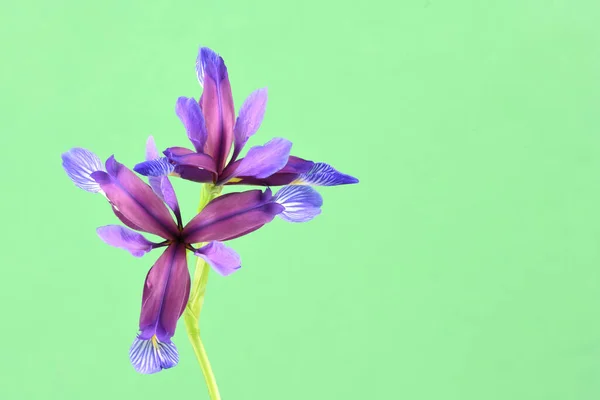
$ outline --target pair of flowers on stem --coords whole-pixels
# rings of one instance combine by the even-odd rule
[[[175,366],[180,358],[172,340],[178,319],[187,310],[194,327],[188,326],[188,332],[211,391],[217,391],[213,398],[219,397],[205,353],[197,333],[197,322],[203,297],[207,269],[202,267],[204,262],[220,275],[227,276],[241,267],[240,256],[223,242],[251,233],[278,217],[291,222],[306,222],[321,213],[322,197],[311,186],[330,186],[357,183],[357,179],[339,172],[327,164],[314,162],[290,155],[292,143],[284,138],[275,138],[264,145],[251,147],[244,158],[238,158],[247,141],[260,127],[265,111],[267,99],[267,89],[256,90],[245,100],[236,119],[228,73],[223,59],[209,48],[201,48],[196,63],[197,77],[203,89],[200,99],[180,97],[176,104],[176,113],[183,124],[194,149],[167,147],[162,156],[158,153],[152,137],[147,140],[145,161],[136,165],[134,171],[148,178],[148,184],[112,156],[103,164],[95,154],[83,148],[73,148],[62,155],[63,166],[67,174],[78,187],[89,192],[102,194],[109,202],[116,216],[124,225],[107,225],[97,229],[98,236],[109,245],[127,250],[134,256],[140,257],[154,249],[163,248],[163,252],[147,274],[143,290],[139,332],[130,349],[130,361],[137,372],[148,374]],[[204,184],[198,214],[184,225],[180,209],[169,175]],[[249,185],[266,186],[266,190],[251,190],[220,195],[223,185]],[[192,285],[186,259],[188,251],[198,258],[197,274]],[[159,236],[161,241],[150,241],[138,231]],[[275,195],[271,193],[270,186],[284,186]]]

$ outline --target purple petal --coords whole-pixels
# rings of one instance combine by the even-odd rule
[[[91,178],[91,174],[97,171],[105,171],[101,161],[94,153],[86,149],[80,148],[73,148],[62,154],[62,165],[69,178],[74,182],[77,187],[92,193],[98,193],[101,189],[97,182]]]
[[[218,197],[212,201],[197,215],[187,224],[182,233],[187,243],[195,243],[206,242],[215,240],[224,241],[252,232],[267,223],[273,220],[274,216],[282,212],[285,208],[274,201],[271,191],[267,189],[264,193],[258,189],[239,193],[232,193]]]
[[[359,180],[349,175],[344,174],[338,171],[330,165],[325,163],[319,162],[321,163],[315,163],[313,167],[307,172],[300,175],[292,184],[301,185],[328,186],[334,186],[348,184],[354,184],[359,182]]]
[[[234,153],[231,159],[235,160],[245,144],[251,136],[255,134],[259,128],[263,120],[267,101],[267,88],[263,88],[255,91],[248,96],[241,108],[234,127]]]
[[[178,224],[181,225],[181,214],[177,198],[173,187],[167,176],[149,176],[148,180],[150,185],[153,190],[163,202],[165,202],[174,213],[177,219]],[[150,161],[158,158],[158,153],[152,136],[150,136],[147,142],[146,149],[146,157],[148,161]],[[171,166],[170,162],[168,166]]]
[[[233,129],[235,118],[235,111],[227,69],[223,60],[220,56],[210,49],[204,47],[199,50],[196,67],[199,81],[203,87],[203,92],[199,102],[205,120],[207,132],[207,140],[204,148],[205,153],[213,157],[216,162],[217,170],[220,174],[223,169],[230,151],[233,138]]]
[[[108,225],[97,228],[97,233],[104,242],[112,246],[126,250],[136,257],[141,257],[152,250],[154,244],[146,239],[143,235],[119,225]]]
[[[251,176],[261,179],[269,176],[284,168],[288,161],[292,144],[290,141],[282,138],[275,138],[262,146],[255,146],[250,149],[245,157],[241,159],[237,167],[233,172],[233,177],[240,176]]]
[[[199,105],[193,98],[179,97],[176,104],[176,113],[186,129],[188,137],[194,146],[197,152],[202,153],[207,140],[207,134],[205,120]]]
[[[140,339],[144,340],[151,339],[155,334],[160,342],[169,342],[175,331],[177,322],[183,312],[189,296],[190,284],[190,278],[187,266],[185,245],[181,243],[174,243],[169,245],[150,270],[146,278],[143,294],[142,308],[140,318]]]
[[[255,178],[257,177],[239,176],[230,180],[224,179],[228,185],[237,184],[246,185],[269,186],[277,186],[288,185],[299,177],[299,175],[310,170],[313,166],[314,162],[293,156],[290,156],[286,165],[282,169],[271,175],[263,179]],[[224,177],[231,176],[239,165],[240,161],[236,161],[228,166],[223,173]]]
[[[107,172],[96,171],[92,174],[92,178],[98,183],[113,207],[128,221],[142,230],[169,239],[176,237],[179,231],[164,203],[141,179],[130,170],[118,162],[111,156],[106,163]]]
[[[179,361],[179,355],[175,344],[171,342],[164,343],[156,339],[156,336],[150,339],[144,340],[136,338],[130,348],[129,353],[130,362],[136,371],[142,374],[151,374],[159,372],[164,369],[168,369],[177,365]]]
[[[240,268],[241,268],[241,263],[240,256],[232,249],[226,246],[222,242],[212,241],[194,252],[195,255],[203,259],[218,273],[223,276],[228,276]]]
[[[285,210],[278,216],[289,222],[305,222],[310,220],[322,212],[320,208],[323,203],[321,195],[315,190],[308,186],[285,186],[276,193],[275,198],[276,202],[285,207]]]

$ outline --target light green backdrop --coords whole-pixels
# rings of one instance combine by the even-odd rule
[[[97,226],[117,222],[104,200],[74,188],[60,167],[60,152],[79,145],[132,165],[143,157],[145,137],[153,133],[160,147],[188,144],[173,110],[176,97],[200,95],[193,68],[198,45],[210,46],[222,54],[228,65],[237,108],[250,91],[268,85],[270,98],[265,122],[251,145],[282,135],[294,141],[294,155],[326,161],[361,179],[360,185],[321,189],[325,202],[323,215],[309,224],[291,225],[278,220],[258,232],[231,243],[243,257],[244,267],[229,279],[211,275],[202,321],[203,334],[224,399],[407,399],[416,400],[597,399],[600,394],[600,10],[598,1],[379,1],[38,1],[0,4],[0,117],[2,229],[0,260],[0,399],[207,399],[206,389],[181,324],[175,338],[182,354],[179,367],[153,376],[138,376],[128,364],[127,350],[136,333],[144,276],[158,254],[138,259],[102,243],[94,233]],[[190,217],[198,195],[195,184],[177,181],[186,219]]]

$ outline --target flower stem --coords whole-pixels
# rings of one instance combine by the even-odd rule
[[[211,400],[221,400],[215,377],[212,370],[207,354],[201,339],[199,325],[199,318],[204,299],[209,272],[210,268],[203,259],[199,258],[197,260],[188,303],[187,303],[184,314],[184,320],[189,339],[191,343],[205,378],[209,394]],[[204,184],[202,187],[198,212],[200,212],[209,202],[220,194],[222,188],[209,184]]]

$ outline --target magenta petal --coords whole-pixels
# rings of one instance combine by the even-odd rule
[[[210,182],[214,182],[215,178],[215,174],[206,170],[201,169],[194,167],[184,165],[175,167],[174,173],[178,176],[185,180],[203,183]]]
[[[194,146],[197,152],[202,153],[207,140],[207,134],[205,120],[199,105],[193,98],[179,97],[176,104],[176,113],[186,129],[188,137]]]
[[[143,235],[119,225],[108,225],[97,228],[97,233],[104,242],[114,247],[124,249],[136,257],[141,257],[152,250],[154,244],[146,239]]]
[[[197,70],[198,78],[203,87],[203,92],[199,102],[205,120],[207,132],[207,140],[204,151],[215,159],[218,173],[220,173],[224,167],[228,157],[233,139],[233,129],[235,117],[235,112],[232,94],[226,66],[222,58],[212,50],[204,47],[200,49],[197,61]]]
[[[217,241],[212,241],[194,252],[195,255],[203,259],[218,273],[223,276],[228,276],[240,268],[241,264],[240,256],[232,249]]]
[[[140,178],[127,168],[116,161],[113,156],[106,161],[107,172],[98,171],[92,174],[92,178],[97,182],[114,208],[130,223],[144,231],[155,234],[167,239],[172,239],[178,235],[178,228],[162,200]]]
[[[158,259],[147,275],[143,293],[142,308],[140,318],[140,339],[146,340],[156,335],[160,342],[170,342],[170,338],[174,335],[177,322],[184,310],[189,297],[190,283],[190,278],[187,266],[185,245],[181,243],[175,243],[170,245]]]
[[[177,166],[185,165],[203,169],[215,174],[216,172],[215,160],[207,154],[192,152],[191,150],[179,147],[172,147],[165,150],[164,153],[167,158]]]
[[[239,114],[234,127],[234,153],[231,159],[235,160],[245,144],[251,136],[255,134],[259,128],[262,122],[266,108],[267,98],[267,88],[263,88],[257,90],[250,94],[241,107]]]
[[[275,216],[284,210],[283,206],[275,202],[270,190],[268,188],[264,193],[258,189],[239,193],[231,193],[217,198],[212,201],[197,215],[187,224],[182,233],[187,243],[195,243],[206,242],[215,240],[224,241],[249,233],[272,221]]]

